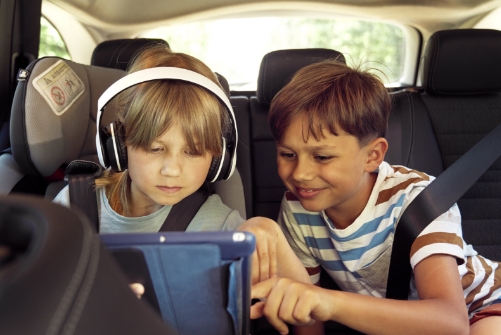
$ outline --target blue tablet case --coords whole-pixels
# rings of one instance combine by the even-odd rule
[[[163,319],[175,328],[181,334],[198,334],[219,335],[224,334],[245,335],[249,334],[251,264],[250,257],[255,248],[255,239],[252,234],[245,232],[163,232],[157,233],[123,234],[102,234],[101,239],[115,257],[131,282],[140,282],[146,287],[143,299],[147,300],[153,308],[159,311]]]

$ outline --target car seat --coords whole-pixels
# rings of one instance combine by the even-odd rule
[[[56,57],[45,57],[34,61],[24,70],[20,72],[12,109],[10,127],[11,149],[0,156],[0,194],[7,194],[16,192],[42,194],[51,200],[64,185],[63,179],[64,169],[67,164],[76,159],[98,162],[95,145],[95,122],[97,111],[97,100],[107,87],[124,75],[124,71],[84,65]],[[52,82],[52,75],[62,82]],[[65,71],[58,75],[57,71]]]
[[[417,128],[412,131],[414,141],[421,141],[425,138],[436,140],[434,145],[427,150],[414,151],[410,156],[412,161],[409,165],[415,169],[417,161],[423,161],[427,164],[441,165],[445,170],[501,122],[501,67],[498,62],[501,55],[501,31],[482,29],[459,29],[439,31],[434,33],[427,42],[423,58],[423,93],[408,93],[414,115],[418,118],[424,117],[429,119],[431,130],[422,131]],[[462,218],[463,235],[466,242],[473,245],[479,254],[493,260],[501,261],[501,158],[499,158],[461,198],[458,202]]]

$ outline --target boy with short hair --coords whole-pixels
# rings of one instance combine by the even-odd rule
[[[299,71],[288,85],[279,92],[272,102],[269,117],[270,126],[277,145],[278,172],[287,189],[278,221],[291,247],[310,275],[312,283],[317,284],[321,266],[344,291],[331,291],[285,278],[273,277],[253,286],[252,297],[268,299],[252,306],[251,313],[253,318],[264,315],[282,333],[287,333],[285,322],[298,325],[311,323],[312,319],[320,321],[334,320],[367,334],[470,334],[501,334],[501,264],[481,257],[462,238],[460,213],[457,204],[430,224],[413,243],[410,258],[413,274],[409,301],[384,299],[395,227],[405,208],[435,178],[403,166],[391,166],[383,160],[389,143],[384,139],[391,107],[390,98],[385,87],[374,75],[334,61],[328,61],[308,66]],[[280,262],[290,262],[277,256],[278,276],[284,276],[280,271]]]

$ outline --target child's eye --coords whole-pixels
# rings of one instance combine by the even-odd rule
[[[333,157],[334,156],[327,156],[317,155],[316,157],[315,155],[315,160],[316,160],[320,162],[326,162],[330,161]]]
[[[162,151],[164,149],[161,147],[151,147],[149,151],[151,153],[158,153]]]
[[[185,151],[186,155],[188,155],[190,157],[200,157],[201,155],[202,154],[198,154],[190,150],[186,150],[188,151]]]
[[[294,159],[296,155],[294,153],[286,152],[280,152],[280,157],[281,157],[288,160]]]

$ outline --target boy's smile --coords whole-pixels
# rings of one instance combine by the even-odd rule
[[[278,173],[284,184],[299,200],[306,210],[316,212],[324,211],[337,228],[344,228],[351,224],[362,211],[368,200],[377,176],[374,172],[381,162],[374,155],[374,143],[381,139],[376,140],[361,148],[356,137],[341,131],[338,137],[324,130],[324,137],[318,141],[311,135],[304,142],[303,134],[307,134],[307,129],[300,118],[291,123],[284,136],[282,143],[277,143],[277,153]]]
[[[174,205],[200,188],[206,178],[212,159],[212,154],[208,153],[203,156],[192,155],[184,136],[181,127],[175,122],[168,130],[153,142],[149,150],[127,147],[128,157],[128,169],[131,180],[131,187],[132,207],[131,212],[133,216],[142,216],[151,214],[165,205]]]

